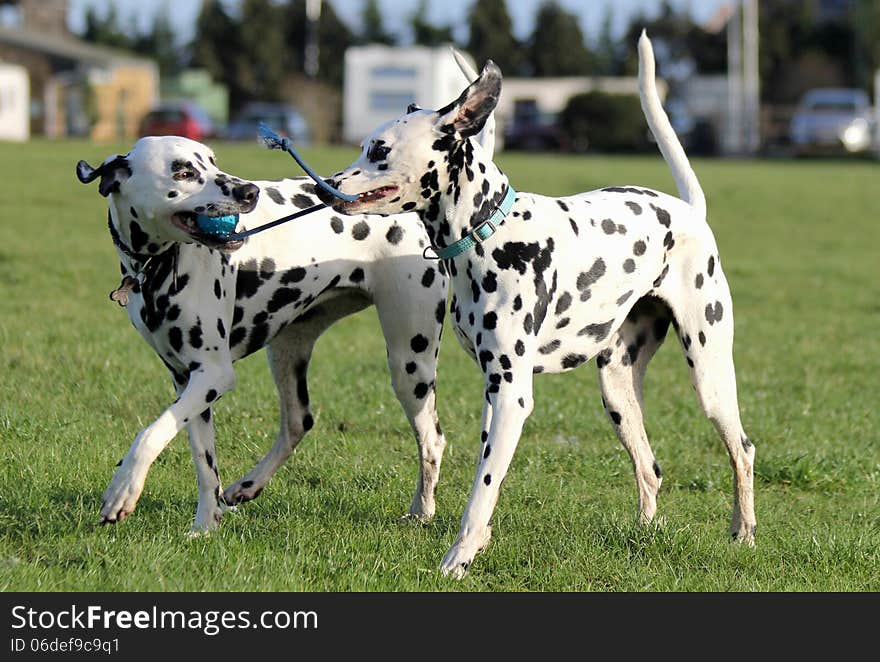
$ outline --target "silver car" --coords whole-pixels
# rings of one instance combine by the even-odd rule
[[[802,99],[792,119],[790,127],[790,136],[792,145],[796,154],[804,154],[817,152],[833,152],[860,153],[868,151],[871,147],[874,130],[873,110],[870,104],[868,96],[863,90],[852,88],[818,88],[809,91]]]

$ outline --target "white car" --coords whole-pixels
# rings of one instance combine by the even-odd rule
[[[843,151],[849,153],[862,153],[871,149],[874,130],[874,118],[868,95],[862,90],[854,88],[818,88],[809,91],[802,99],[792,119],[790,127],[790,136],[792,145],[796,154]]]

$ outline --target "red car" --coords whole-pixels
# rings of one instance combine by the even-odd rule
[[[188,102],[176,102],[163,104],[154,108],[142,119],[139,132],[141,136],[175,135],[198,141],[213,136],[215,132],[213,122],[204,110],[196,104]]]

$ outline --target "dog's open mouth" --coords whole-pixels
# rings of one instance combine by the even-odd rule
[[[360,193],[356,200],[350,202],[338,200],[332,206],[341,208],[348,207],[356,207],[363,204],[367,204],[379,201],[388,197],[399,190],[399,187],[395,185],[386,185]]]
[[[198,216],[195,212],[185,211],[181,211],[172,214],[171,219],[172,225],[181,230],[198,242],[210,247],[231,251],[236,250],[242,246],[244,241],[240,239],[228,240],[221,234],[209,234],[203,231],[199,225]]]

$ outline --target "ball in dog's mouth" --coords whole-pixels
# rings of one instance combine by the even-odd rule
[[[177,212],[171,216],[172,224],[196,239],[227,250],[235,250],[243,244],[243,240],[229,240],[229,236],[234,233],[239,219],[239,214],[212,216],[190,212]]]

